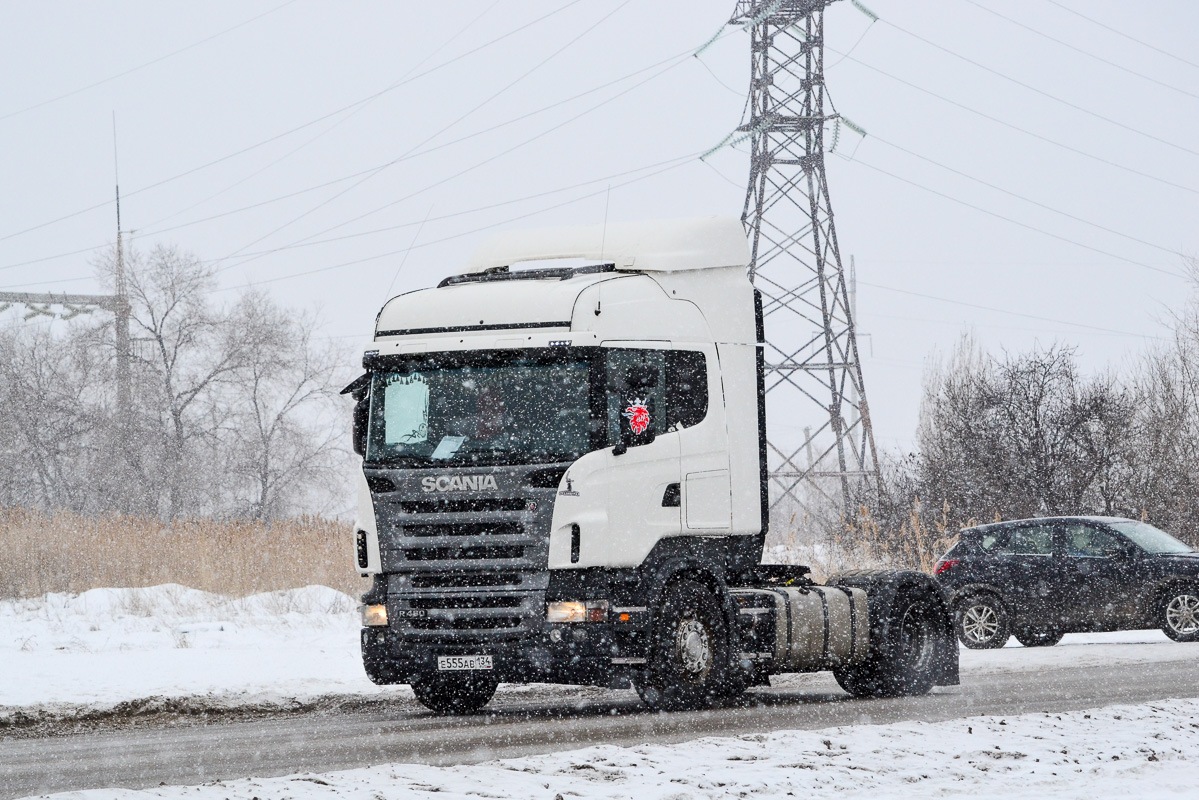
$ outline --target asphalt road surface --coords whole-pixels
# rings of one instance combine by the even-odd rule
[[[1140,664],[1122,663],[1088,667],[1051,666],[1033,671],[963,670],[961,687],[944,687],[925,697],[856,701],[841,691],[828,675],[788,676],[769,689],[754,689],[735,705],[702,712],[664,714],[646,711],[631,692],[549,690],[500,693],[484,714],[462,718],[434,717],[410,700],[381,700],[250,718],[164,718],[150,724],[120,724],[74,733],[61,729],[39,738],[0,738],[0,799],[50,792],[105,787],[141,788],[165,784],[190,784],[252,776],[267,777],[302,772],[321,772],[395,762],[447,765],[557,751],[602,743],[631,746],[647,742],[668,743],[709,736],[914,720],[937,721],[976,715],[1003,715],[1061,711],[1199,695],[1199,659]]]

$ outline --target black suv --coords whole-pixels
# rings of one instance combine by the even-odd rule
[[[961,530],[960,541],[936,564],[935,573],[953,609],[959,638],[966,647],[979,649],[1003,647],[1012,633],[1024,646],[1052,646],[1067,632],[1160,628],[1174,641],[1199,641],[1199,552],[1147,523],[1120,518],[1096,517],[1062,517],[996,523]]]

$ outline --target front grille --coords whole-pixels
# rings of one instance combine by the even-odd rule
[[[474,617],[430,618],[411,620],[410,624],[414,629],[430,631],[455,631],[513,629],[521,626],[522,618],[513,616],[475,618]]]
[[[388,607],[393,631],[401,641],[421,642],[440,647],[474,646],[522,640],[538,634],[545,625],[545,594],[549,581],[548,562],[549,530],[553,504],[549,477],[527,484],[525,474],[498,476],[503,488],[519,486],[520,497],[442,496],[431,497],[417,492],[415,480],[397,481],[395,492],[375,496],[383,572],[388,574]]]
[[[488,596],[467,595],[463,596],[416,597],[407,599],[408,607],[420,609],[516,608],[521,606],[521,598],[516,596]]]
[[[403,526],[403,535],[424,537],[437,536],[509,536],[522,534],[525,530],[519,522],[499,521],[497,522],[476,522],[464,523],[460,522],[437,524],[416,524]]]
[[[415,548],[403,550],[404,556],[409,561],[435,561],[503,559],[516,559],[524,557],[525,547],[515,546],[499,545],[501,546],[445,547]]]
[[[399,510],[406,514],[463,513],[484,512],[523,511],[527,509],[528,501],[522,498],[440,498],[416,500],[404,500],[397,503]]]
[[[410,577],[410,584],[412,588],[423,589],[441,589],[484,588],[518,586],[523,582],[523,576],[516,573],[489,574],[484,573],[446,572],[415,574]]]

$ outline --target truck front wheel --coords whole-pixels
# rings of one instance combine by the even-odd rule
[[[440,714],[466,714],[475,712],[483,708],[492,698],[499,683],[489,675],[476,672],[456,672],[414,676],[411,684],[417,700],[428,709]]]
[[[691,580],[682,580],[669,587],[655,616],[647,667],[635,682],[639,696],[651,708],[666,710],[685,710],[707,707],[729,693],[730,667],[728,632],[722,611],[711,590]]]

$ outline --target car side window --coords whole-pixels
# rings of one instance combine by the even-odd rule
[[[1009,530],[1006,542],[997,545],[993,551],[997,554],[1014,555],[1051,555],[1053,551],[1053,532],[1050,526],[1030,526]]]
[[[1121,542],[1116,536],[1108,532],[1087,524],[1072,524],[1065,527],[1065,551],[1067,556],[1078,557],[1104,557],[1110,554],[1110,550],[1121,548]]]

